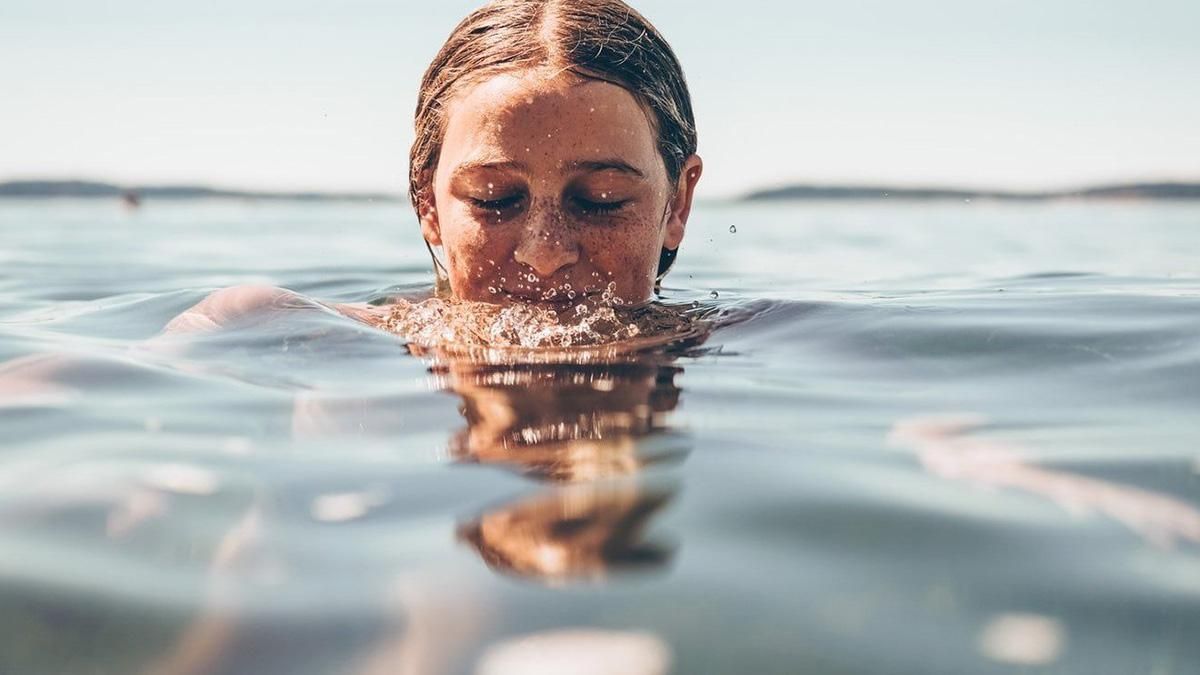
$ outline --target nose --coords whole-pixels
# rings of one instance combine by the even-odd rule
[[[514,254],[516,261],[531,268],[537,275],[545,279],[550,277],[563,268],[577,263],[579,259],[579,248],[575,236],[565,224],[561,214],[557,209],[544,209],[539,213],[531,213],[527,224]]]

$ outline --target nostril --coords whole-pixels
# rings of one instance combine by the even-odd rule
[[[578,261],[578,249],[573,243],[565,240],[559,236],[538,233],[525,239],[517,249],[515,253],[516,261],[530,268],[538,276],[544,279],[553,276],[557,271]]]

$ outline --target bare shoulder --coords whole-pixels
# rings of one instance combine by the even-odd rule
[[[195,305],[172,319],[163,330],[164,334],[199,332],[209,332],[248,318],[266,315],[275,311],[302,308],[325,308],[320,303],[287,289],[268,285],[240,285],[217,290]]]
[[[240,285],[217,290],[192,307],[172,319],[163,330],[162,336],[212,332],[234,325],[269,320],[284,312],[300,310],[312,310],[335,313],[374,327],[380,327],[395,310],[396,304],[376,305],[365,303],[325,303],[287,289],[268,285]]]

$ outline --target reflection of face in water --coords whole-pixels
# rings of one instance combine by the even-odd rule
[[[462,461],[507,464],[526,474],[545,480],[568,482],[632,475],[645,465],[671,454],[669,429],[667,416],[677,405],[680,391],[673,381],[679,368],[632,363],[589,366],[545,365],[497,366],[453,366],[446,372],[447,386],[462,397],[461,411],[469,425],[452,440],[452,451]]]
[[[549,581],[605,578],[610,571],[650,567],[665,562],[670,550],[642,541],[649,519],[674,496],[673,486],[650,487],[635,478],[646,466],[677,460],[687,451],[682,438],[670,429],[667,416],[677,406],[680,391],[674,381],[680,368],[639,363],[579,366],[556,365],[486,366],[454,364],[443,370],[446,386],[464,398],[461,409],[469,424],[452,439],[452,451],[460,461],[501,464],[541,481],[572,484],[499,506],[459,528],[461,537],[472,544],[493,569]]]
[[[573,485],[545,492],[531,498],[503,505],[460,527],[459,536],[471,543],[490,567],[508,573],[552,582],[573,579],[603,580],[613,570],[628,571],[655,567],[666,562],[671,551],[665,545],[643,542],[643,535],[651,517],[674,497],[674,488],[651,489],[634,484]]]

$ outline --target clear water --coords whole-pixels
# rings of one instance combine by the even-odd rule
[[[397,205],[153,203],[133,215],[105,202],[0,202],[0,362],[42,353],[54,387],[7,370],[9,396],[0,416],[0,674],[245,673],[532,673],[547,672],[698,673],[1195,673],[1200,665],[1200,204],[706,204],[698,208],[666,298],[738,318],[697,345],[657,351],[617,364],[496,366],[438,365],[409,354],[401,340],[329,313],[301,309],[195,341],[184,351],[144,348],[166,322],[216,288],[245,283],[276,284],[325,301],[361,301],[393,286],[412,291],[430,283],[429,265],[410,214]]]

